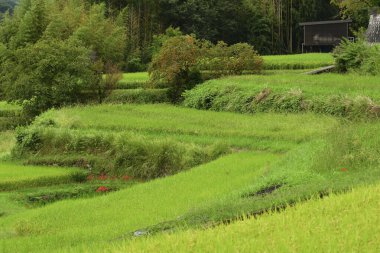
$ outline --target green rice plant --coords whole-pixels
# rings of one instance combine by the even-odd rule
[[[146,72],[139,72],[135,73],[124,73],[122,76],[122,78],[118,83],[116,88],[119,89],[132,89],[147,88],[149,79],[149,74]]]
[[[60,110],[52,110],[39,117],[31,126],[18,130],[16,137],[17,144],[13,152],[14,157],[20,157],[30,164],[46,165],[77,166],[89,169],[98,174],[105,173],[113,175],[128,175],[143,179],[150,179],[174,174],[178,172],[212,160],[229,153],[249,149],[282,152],[323,133],[336,123],[333,119],[313,116],[259,115],[254,118],[247,116],[224,113],[204,112],[162,104],[158,105],[103,105],[97,106],[68,108]],[[298,129],[298,133],[292,133],[293,129]]]
[[[243,152],[226,156],[210,163],[176,175],[142,184],[99,198],[60,202],[45,208],[19,214],[0,220],[0,225],[4,226],[3,235],[0,239],[6,252],[15,251],[19,252],[41,250],[49,251],[58,247],[62,250],[75,252],[94,248],[103,249],[104,244],[112,249],[124,241],[124,245],[140,244],[133,239],[135,234],[159,233],[166,230],[175,232],[184,228],[200,228],[206,225],[213,227],[219,224],[228,223],[252,215],[258,215],[272,209],[279,210],[316,195],[325,196],[335,192],[346,191],[353,187],[379,183],[380,176],[379,163],[366,163],[359,169],[352,167],[342,168],[347,165],[341,157],[346,155],[346,148],[341,151],[339,147],[350,146],[350,135],[358,133],[364,139],[372,142],[366,152],[369,157],[375,157],[380,146],[379,138],[373,138],[378,131],[380,125],[373,123],[369,129],[366,124],[352,123],[348,131],[344,132],[340,145],[334,145],[335,141],[327,137],[304,144],[285,155],[275,155],[262,152],[257,153]],[[360,156],[364,149],[350,149],[351,154]],[[335,149],[336,156],[326,154]],[[337,127],[332,134],[342,128],[344,125]],[[61,219],[53,218],[58,212]],[[326,159],[325,163],[320,163],[320,159]],[[102,217],[109,217],[106,223]],[[313,216],[317,211],[319,209],[313,209]],[[366,129],[374,134],[368,135]],[[323,164],[331,164],[328,168]],[[71,214],[76,209],[75,216]],[[146,239],[140,239],[144,244]]]
[[[83,171],[76,169],[61,168],[57,168],[34,166],[24,166],[12,163],[6,162],[0,162],[0,191],[8,191],[28,187],[51,185],[66,183],[71,182],[79,182],[85,179],[86,175]]]
[[[169,102],[168,93],[168,89],[127,89],[125,90],[119,89],[114,91],[103,101],[106,103],[162,103]]]
[[[297,74],[280,73],[275,75],[231,77],[209,81],[191,90],[184,93],[184,105],[193,108],[220,111],[227,111],[245,113],[270,112],[283,112],[287,113],[312,112],[327,114],[342,117],[357,118],[380,117],[380,111],[379,103],[380,99],[380,89],[376,86],[380,78],[367,76],[330,74],[315,76]]]
[[[269,70],[279,70],[290,69],[294,70],[301,69],[313,69],[328,66],[334,64],[334,59],[331,54],[323,53],[312,53],[308,54],[283,55],[263,56],[264,62],[264,69]]]
[[[14,133],[10,131],[5,131],[7,132],[0,132],[0,162],[2,158],[3,157],[10,153],[15,143],[15,140]]]
[[[105,249],[101,247],[86,247],[87,251],[96,252],[101,248],[108,252],[122,252],[126,251],[137,252],[148,252],[152,251],[165,252],[278,252],[310,252],[315,250],[327,252],[347,252],[351,251],[374,252],[379,250],[380,230],[378,225],[380,221],[378,213],[379,208],[380,186],[369,187],[356,189],[344,195],[334,195],[321,199],[316,199],[289,209],[281,213],[269,213],[257,218],[253,217],[235,223],[231,225],[224,225],[205,230],[192,230],[175,233],[162,234],[152,237],[134,240],[130,240],[112,245],[108,245]]]

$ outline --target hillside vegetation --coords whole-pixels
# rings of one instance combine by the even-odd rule
[[[105,161],[113,161],[110,157],[124,148],[119,154],[125,155],[123,167],[97,167],[93,163],[87,173],[113,173],[115,168],[124,175],[135,170],[139,173],[145,164],[157,161],[147,169],[168,169],[172,165],[199,156],[211,159],[210,154],[217,154],[218,159],[208,163],[204,160],[190,160],[205,164],[196,167],[189,165],[190,170],[184,171],[172,170],[176,175],[143,183],[102,197],[62,201],[42,208],[16,213],[0,220],[2,228],[1,242],[6,252],[18,252],[49,251],[57,248],[75,251],[79,248],[109,242],[116,243],[120,240],[129,240],[135,235],[155,234],[166,230],[177,231],[184,227],[199,228],[237,220],[243,215],[258,214],[276,207],[284,207],[315,196],[325,196],[332,192],[343,192],[355,187],[377,183],[380,179],[379,142],[377,135],[380,127],[375,123],[358,123],[340,122],[333,118],[309,114],[294,115],[262,114],[251,116],[217,112],[208,112],[165,105],[102,105],[49,111],[37,119],[33,125],[19,132],[17,151],[23,152],[29,163],[49,163],[52,158],[64,164],[68,157],[77,154],[83,159],[94,154]],[[148,152],[139,158],[130,159],[143,152],[128,153],[132,147]],[[36,149],[29,149],[27,143],[31,140],[37,141]],[[161,143],[169,143],[171,148],[160,151]],[[214,148],[219,141],[225,149]],[[195,148],[197,156],[188,156]],[[132,140],[133,146],[127,144]]]
[[[283,73],[279,72],[274,74],[249,76],[229,77],[209,81],[184,94],[184,105],[192,108],[219,111],[225,111],[245,113],[270,112],[280,112],[284,113],[297,112],[313,112],[343,117],[359,118],[376,117],[380,117],[380,88],[378,84],[380,79],[378,76],[361,76],[353,74],[342,75],[336,74],[312,75],[298,74],[286,72]]]
[[[166,252],[296,252],[313,252],[317,251],[330,252],[376,252],[380,250],[380,229],[378,225],[380,221],[379,215],[380,205],[380,186],[374,186],[366,188],[360,188],[344,195],[334,195],[321,200],[313,200],[289,209],[281,213],[272,213],[256,218],[247,219],[230,225],[225,225],[206,230],[191,230],[178,233],[159,235],[151,238],[134,240],[107,246],[106,251],[113,252],[149,252],[153,251]],[[91,252],[97,252],[100,247],[92,247]]]
[[[121,176],[126,174],[143,179],[148,179],[172,174],[215,159],[224,154],[247,149],[277,151],[286,151],[298,144],[309,140],[322,134],[334,124],[334,120],[326,117],[322,119],[313,115],[298,116],[294,115],[259,115],[254,118],[247,116],[225,113],[205,112],[166,105],[103,105],[99,106],[66,108],[58,111],[54,110],[48,112],[39,117],[31,126],[18,132],[17,139],[16,153],[32,164],[55,164],[80,166],[86,168],[93,168],[93,173],[99,174],[104,173]]]

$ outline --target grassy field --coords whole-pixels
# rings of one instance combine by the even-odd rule
[[[299,115],[261,114],[254,117],[229,113],[204,112],[195,110],[167,105],[102,105],[100,106],[66,108],[58,111],[53,110],[44,114],[37,119],[32,126],[19,133],[20,141],[17,148],[23,158],[34,164],[46,164],[75,165],[93,168],[93,172],[111,174],[119,176],[126,175],[146,179],[173,174],[181,171],[215,159],[223,155],[242,150],[250,150],[280,152],[286,152],[299,144],[321,136],[336,125],[337,121],[332,118],[312,115]]]
[[[190,91],[185,94],[185,105],[193,108],[202,109],[209,109],[219,111],[223,111],[246,112],[251,113],[263,111],[288,112],[300,112],[311,111],[319,113],[331,114],[337,116],[370,116],[371,112],[375,116],[380,116],[380,110],[377,109],[380,102],[380,89],[379,85],[380,78],[376,76],[344,75],[334,74],[326,74],[314,76],[302,74],[282,73],[271,74],[273,75],[259,75],[228,77],[216,80],[212,80],[205,83]]]
[[[120,89],[130,89],[143,88],[147,86],[147,84],[146,84],[149,80],[149,76],[147,72],[140,72],[136,73],[124,73],[121,80],[119,82],[117,88]]]
[[[4,101],[0,101],[0,111],[16,111],[21,109],[21,107],[17,105],[11,104],[8,103]]]
[[[380,248],[380,218],[378,214],[380,210],[380,186],[375,186],[356,190],[344,195],[336,195],[320,200],[313,200],[280,213],[267,214],[256,219],[254,218],[238,222],[231,225],[226,225],[204,231],[200,230],[192,230],[179,233],[161,235],[145,239],[139,239],[107,247],[104,251],[111,252],[197,252],[327,252],[378,252]],[[95,247],[88,251],[95,252],[99,251],[99,247]]]
[[[19,189],[24,187],[28,187],[59,184],[60,183],[65,183],[74,181],[78,173],[82,173],[82,171],[77,169],[67,168],[48,167],[34,166],[25,166],[18,164],[2,161],[0,165],[0,191],[6,191],[15,189]]]
[[[10,154],[10,152],[13,147],[15,143],[15,139],[14,132],[10,131],[5,131],[7,132],[0,132],[0,162],[2,158]]]
[[[327,55],[265,57],[274,64],[284,65],[281,61],[286,58],[289,65],[280,71],[267,71],[262,75],[228,77],[209,81],[185,94],[185,105],[199,109],[210,109],[215,111],[200,110],[167,104],[117,105],[108,104],[72,107],[48,111],[37,118],[31,125],[14,132],[0,132],[0,248],[2,252],[91,252],[95,251],[130,252],[194,252],[315,251],[316,248],[332,252],[351,251],[378,251],[378,227],[380,164],[380,141],[377,136],[380,129],[378,121],[350,121],[346,119],[299,110],[294,105],[304,105],[305,101],[320,101],[324,111],[309,110],[342,117],[333,110],[368,109],[368,101],[374,106],[380,101],[378,89],[378,77],[330,74],[318,76],[307,76],[302,74],[304,68],[312,68],[327,61]],[[125,74],[114,97],[122,96],[121,103],[146,103],[144,91],[147,73]],[[277,104],[269,110],[246,110],[250,106],[260,104],[271,96]],[[354,101],[364,102],[362,107],[351,107]],[[266,88],[271,92],[257,100]],[[255,112],[254,116],[231,112]],[[102,188],[106,188],[106,192],[97,192]],[[297,67],[301,60],[304,67]],[[267,214],[271,210],[282,211]],[[330,101],[333,97],[344,98]],[[303,69],[293,71],[288,68]]]
[[[344,191],[354,187],[377,183],[380,177],[380,143],[376,137],[380,126],[375,123],[351,123],[324,116],[309,114],[294,115],[260,114],[252,116],[229,113],[200,111],[167,105],[104,105],[100,106],[76,107],[50,111],[38,118],[33,125],[27,128],[36,138],[39,148],[30,150],[25,146],[18,147],[34,158],[55,156],[59,161],[72,152],[79,152],[80,156],[95,154],[112,161],[114,153],[120,146],[127,147],[120,152],[124,155],[134,146],[148,145],[153,154],[152,161],[157,157],[166,157],[158,162],[159,166],[177,165],[178,155],[170,156],[181,146],[180,153],[196,150],[202,157],[210,152],[209,147],[217,143],[229,150],[218,155],[218,159],[203,164],[172,176],[146,182],[102,197],[61,201],[41,208],[16,213],[0,219],[1,231],[0,242],[5,252],[40,252],[60,249],[77,251],[83,247],[94,245],[114,243],[132,238],[134,233],[155,234],[165,230],[176,231],[184,227],[195,228],[218,225],[222,222],[230,222],[245,214],[251,214],[308,199],[312,196]],[[157,153],[157,143],[169,141],[173,147]],[[140,153],[130,153],[125,159],[132,159]],[[179,158],[181,164],[193,156]],[[137,159],[136,166],[147,161]],[[105,147],[113,152],[98,151]],[[133,146],[127,145],[131,138]],[[114,147],[113,140],[118,140]]]
[[[334,64],[334,60],[331,54],[323,53],[313,53],[311,54],[305,54],[285,55],[263,56],[264,62],[264,69],[269,70],[297,69],[313,69],[326,66],[332,65]]]

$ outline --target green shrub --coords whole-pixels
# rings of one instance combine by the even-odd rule
[[[143,89],[139,89],[119,90],[115,90],[108,96],[104,102],[109,103],[161,103],[170,102],[168,96],[168,90],[166,89]]]
[[[164,82],[168,84],[170,97],[173,102],[177,102],[180,100],[182,92],[193,87],[202,81],[200,73],[196,65],[200,51],[195,37],[191,36],[177,36],[166,40],[159,52],[153,58],[149,71],[152,83],[155,84]]]
[[[141,58],[137,57],[130,59],[127,63],[126,69],[128,70],[126,71],[133,73],[138,72],[142,72],[147,70],[147,66],[144,64],[142,62]]]
[[[355,71],[362,74],[367,74],[376,75],[380,73],[380,47],[375,45],[371,45],[366,42],[362,39],[359,39],[355,42],[351,42],[347,40],[343,40],[341,44],[335,49],[333,54],[335,59],[335,63],[337,68],[339,72]]]
[[[199,68],[203,71],[209,71],[218,74],[219,76],[228,75],[239,75],[243,74],[243,71],[259,72],[262,68],[263,62],[262,58],[261,58],[251,45],[244,43],[240,43],[229,46],[225,42],[220,42],[214,46],[215,45],[210,45],[206,50],[202,50],[202,54],[199,61]]]
[[[368,46],[363,40],[359,40],[356,42],[351,42],[345,38],[341,43],[334,51],[333,55],[335,59],[335,63],[337,68],[339,72],[346,72],[355,69],[359,69],[362,65],[366,58],[370,57],[370,51]]]
[[[6,99],[22,104],[25,112],[29,115],[34,116],[50,108],[87,101],[93,95],[87,91],[97,92],[99,81],[99,77],[92,69],[92,64],[88,56],[89,52],[87,49],[58,41],[53,41],[49,42],[41,42],[16,51],[4,61],[2,65],[0,81],[4,88]]]

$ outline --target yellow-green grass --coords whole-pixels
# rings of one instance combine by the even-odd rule
[[[117,86],[118,89],[130,89],[143,88],[147,88],[147,83],[149,79],[149,75],[148,72],[139,72],[135,73],[125,73],[122,75],[122,79],[119,82]]]
[[[7,132],[0,132],[0,160],[4,157],[9,154],[15,143],[15,139],[14,132],[10,131],[5,131]]]
[[[145,239],[137,239],[111,245],[101,245],[91,248],[79,249],[88,252],[225,252],[374,252],[380,252],[380,185],[364,188],[356,189],[349,193],[342,195],[335,195],[322,199],[314,200],[292,207],[281,213],[272,213],[259,217],[237,222],[231,225],[226,225],[206,230],[192,230],[171,234],[163,234]]]
[[[11,162],[1,161],[0,164],[0,191],[16,189],[19,189],[23,187],[29,187],[43,185],[49,185],[57,183],[66,182],[71,182],[74,174],[81,171],[77,169],[67,168],[50,167],[34,166],[26,166]]]
[[[90,245],[100,241],[105,242],[129,235],[133,231],[162,222],[175,219],[181,215],[207,203],[219,200],[229,195],[236,195],[236,190],[244,188],[248,186],[265,172],[269,164],[276,161],[280,156],[270,154],[245,152],[224,157],[218,160],[172,177],[165,178],[138,185],[122,191],[94,199],[71,200],[59,202],[43,208],[36,209],[6,217],[0,220],[1,231],[0,236],[0,243],[4,252],[39,252],[50,251],[85,244]]]
[[[0,220],[0,243],[4,252],[49,252],[53,250],[69,250],[80,251],[84,247],[102,244],[116,244],[124,239],[129,239],[135,231],[161,231],[166,228],[175,229],[182,226],[197,227],[206,224],[217,224],[222,221],[232,221],[240,215],[260,212],[274,207],[305,200],[314,194],[323,195],[328,192],[346,190],[353,186],[375,183],[380,179],[379,143],[377,136],[379,125],[375,122],[368,124],[340,124],[336,119],[310,114],[295,115],[259,114],[253,116],[201,111],[166,105],[103,105],[99,106],[79,107],[50,111],[40,117],[30,128],[41,132],[48,131],[55,134],[49,136],[53,139],[58,135],[74,132],[79,136],[95,132],[105,135],[116,135],[127,131],[130,135],[143,136],[146,140],[171,138],[187,145],[208,145],[220,140],[228,146],[234,147],[233,152],[214,161],[171,176],[133,186],[127,189],[98,198],[90,199],[67,200],[44,207],[8,216]],[[279,186],[272,192],[260,193],[274,186]],[[326,134],[333,128],[337,130],[325,138]],[[45,151],[54,148],[48,145]],[[282,153],[271,153],[281,149]],[[87,142],[78,142],[81,146]],[[259,152],[255,149],[267,150]],[[341,171],[345,167],[349,171]],[[63,149],[67,147],[57,145]],[[61,144],[54,141],[50,143]]]
[[[149,77],[149,74],[146,72],[139,72],[135,73],[124,73],[122,79],[123,81],[128,82],[144,82],[148,81]]]
[[[286,115],[280,114],[259,114],[252,116],[221,112],[202,111],[162,104],[154,105],[106,105],[66,108],[59,110],[52,110],[44,114],[37,119],[34,125],[44,125],[44,122],[52,121],[55,125],[50,128],[60,131],[81,131],[85,132],[100,131],[113,134],[126,132],[144,136],[151,139],[172,139],[184,142],[206,145],[220,142],[233,147],[258,149],[287,150],[296,144],[320,137],[330,129],[337,125],[337,121],[331,117],[310,114],[300,115],[290,114]]]
[[[264,69],[270,70],[277,69],[281,70],[282,69],[310,69],[317,68],[325,66],[334,65],[334,60],[332,54],[322,53],[311,53],[309,54],[301,54],[287,55],[283,55],[263,56],[264,62]]]
[[[17,105],[8,103],[4,101],[0,101],[0,111],[16,111],[21,109],[21,107]]]
[[[261,91],[265,88],[269,88],[276,92],[296,92],[298,91],[303,93],[306,97],[321,96],[361,96],[367,96],[372,98],[376,101],[380,101],[380,76],[362,76],[354,74],[337,74],[307,75],[300,73],[300,74],[277,72],[276,74],[270,75],[252,75],[227,77],[215,80],[211,80],[199,86],[200,87],[217,87],[222,88],[228,86],[236,87],[248,91]]]
[[[380,113],[378,106],[380,103],[380,76],[362,76],[354,74],[341,75],[332,73],[328,74],[316,75],[294,74],[286,72],[278,72],[278,73],[266,75],[254,75],[227,77],[215,80],[211,80],[183,94],[185,98],[184,105],[188,107],[200,109],[205,109],[217,111],[228,111],[244,113],[273,112],[289,113],[312,112],[350,118],[379,117]]]

